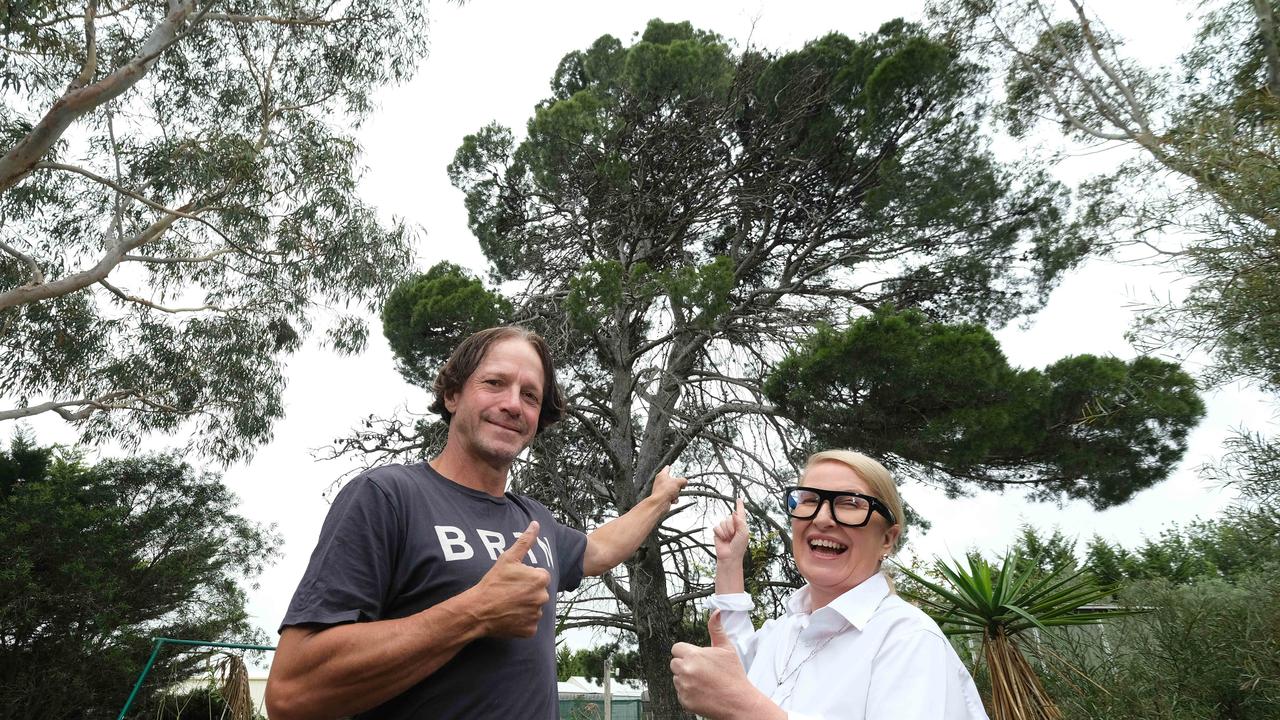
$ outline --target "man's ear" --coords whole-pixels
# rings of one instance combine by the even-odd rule
[[[451,415],[456,411],[457,401],[457,391],[447,391],[444,395],[444,404],[445,408]]]

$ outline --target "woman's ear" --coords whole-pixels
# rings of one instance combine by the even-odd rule
[[[887,529],[884,536],[884,542],[882,555],[886,557],[893,552],[901,532],[901,524],[894,524]]]

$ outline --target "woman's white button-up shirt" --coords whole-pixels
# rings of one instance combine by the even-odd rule
[[[785,616],[769,620],[757,631],[748,617],[753,603],[748,593],[714,595],[707,604],[721,611],[722,625],[735,646],[753,685],[786,710],[791,720],[988,720],[972,678],[933,619],[891,592],[885,577],[879,572],[811,614],[808,585],[790,596]]]

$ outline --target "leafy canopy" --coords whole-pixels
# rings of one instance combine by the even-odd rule
[[[373,91],[409,77],[425,52],[425,20],[420,0],[284,3],[250,0],[229,5],[211,2],[127,3],[118,8],[56,0],[5,4],[0,22],[0,282],[1,421],[52,412],[76,424],[88,441],[110,438],[133,444],[146,433],[193,429],[197,448],[221,461],[234,462],[271,437],[273,422],[282,416],[283,360],[320,329],[325,344],[345,353],[360,351],[367,335],[364,317],[405,274],[411,261],[410,232],[401,222],[382,223],[356,193],[360,149],[350,134],[371,111]]]
[[[1187,434],[1205,413],[1193,380],[1174,364],[1145,356],[1128,361],[1086,355],[1064,358],[1041,370],[1011,368],[990,331],[979,325],[929,322],[921,312],[884,309],[855,321],[845,331],[824,327],[778,364],[763,388],[781,412],[812,431],[819,446],[859,448],[905,471],[959,493],[968,482],[982,486],[1027,485],[1036,499],[1084,499],[1100,510],[1121,503],[1168,476],[1185,453]]]
[[[1096,13],[1106,8],[1072,0],[1070,9],[1042,0],[944,0],[933,5],[933,16],[943,27],[961,28],[966,57],[981,58],[1004,72],[1006,99],[999,110],[1016,136],[1025,137],[1046,122],[1055,123],[1067,138],[1081,144],[1119,143],[1134,152],[1112,170],[1081,183],[1080,194],[1095,201],[1097,227],[1112,238],[1110,246],[1127,258],[1142,257],[1176,271],[1186,281],[1187,293],[1177,302],[1152,302],[1135,325],[1131,337],[1144,352],[1203,353],[1209,360],[1202,379],[1214,385],[1243,381],[1274,395],[1280,388],[1280,262],[1275,249],[1280,241],[1280,3],[1275,0],[1214,0],[1197,4],[1190,16],[1197,29],[1192,46],[1171,69],[1149,67],[1125,48],[1126,39],[1111,32]],[[1245,431],[1229,442],[1231,455],[1213,474],[1231,483],[1272,472],[1280,446],[1275,439]]]
[[[175,455],[160,454],[87,464],[73,452],[41,447],[19,434],[0,455],[0,543],[6,550],[6,561],[0,569],[0,660],[0,716],[32,718],[114,717],[123,705],[156,636],[262,643],[246,611],[243,581],[254,579],[274,560],[280,539],[274,532],[236,514],[236,500],[215,475],[198,472]],[[197,660],[191,656],[163,655],[152,676],[174,681],[194,673]],[[139,701],[143,705],[162,685],[149,683]]]

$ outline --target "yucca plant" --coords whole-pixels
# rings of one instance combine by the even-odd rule
[[[903,589],[903,594],[919,602],[927,613],[934,618],[948,635],[982,635],[982,647],[992,686],[991,708],[993,720],[1061,720],[1062,714],[1046,692],[1023,651],[1022,638],[1030,629],[1096,624],[1116,615],[1135,611],[1083,611],[1079,609],[1112,594],[1116,588],[1098,583],[1088,572],[1062,567],[1045,574],[1035,563],[1021,562],[1010,552],[997,567],[978,555],[970,555],[966,564],[935,559],[932,568],[946,585],[931,580],[905,567],[899,567],[907,577],[933,594]]]
[[[251,720],[256,716],[250,693],[247,667],[239,656],[228,653],[215,669],[218,691],[225,703],[224,717],[230,720]]]

